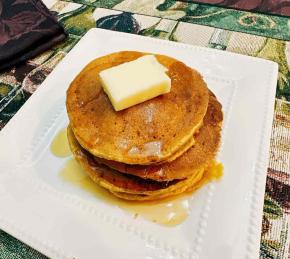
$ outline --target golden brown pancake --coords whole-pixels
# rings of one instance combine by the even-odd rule
[[[214,95],[210,93],[208,109],[204,119],[203,125],[194,137],[195,143],[189,150],[172,162],[155,165],[130,165],[113,161],[110,161],[94,157],[97,162],[101,163],[121,172],[137,176],[146,179],[151,179],[157,181],[170,181],[174,179],[182,179],[187,177],[201,168],[206,167],[209,162],[213,160],[218,150],[221,137],[221,125],[223,117],[221,106]]]
[[[113,194],[118,197],[124,199],[128,200],[141,201],[146,201],[162,199],[171,196],[175,196],[182,193],[186,192],[188,193],[193,192],[200,188],[209,182],[213,180],[217,180],[221,177],[221,173],[218,166],[215,170],[213,167],[217,165],[215,165],[212,167],[210,166],[208,169],[204,170],[204,172],[200,178],[197,178],[188,185],[181,189],[177,189],[171,192],[170,195],[167,193],[163,193],[155,195],[144,195],[121,192],[118,192],[112,191]],[[215,164],[214,161],[213,164]]]
[[[71,84],[67,92],[67,111],[74,134],[81,146],[95,156],[128,164],[150,164],[167,160],[182,147],[191,140],[193,135],[200,127],[207,109],[209,96],[207,87],[200,74],[175,59],[161,55],[155,55],[159,62],[168,68],[168,74],[171,79],[171,91],[165,94],[118,112],[114,110],[107,96],[104,92],[99,79],[99,72],[110,67],[139,58],[146,53],[124,51],[105,56],[94,60],[84,68]]]
[[[96,183],[112,192],[117,192],[133,194],[138,195],[149,195],[153,197],[158,196],[166,197],[168,196],[175,195],[184,191],[195,182],[199,181],[203,174],[204,169],[200,170],[186,179],[160,182],[156,181],[142,179],[142,178],[134,176],[121,173],[106,166],[97,163],[92,157],[92,155],[85,151],[78,143],[70,127],[68,127],[68,138],[70,147],[74,156],[78,162],[84,169],[84,170],[90,177]]]

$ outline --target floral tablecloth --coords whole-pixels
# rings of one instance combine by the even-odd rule
[[[199,4],[169,0],[142,0],[138,1],[130,0],[45,0],[46,4],[64,26],[69,35],[66,41],[60,44],[22,65],[0,74],[0,129],[3,127],[40,85],[45,78],[86,32],[90,28],[97,27],[137,34],[196,45],[219,49],[272,60],[279,64],[279,78],[277,84],[276,101],[271,140],[270,158],[264,205],[263,227],[261,235],[260,258],[267,259],[290,259],[290,105],[290,21],[287,17],[265,15]],[[0,258],[6,259],[25,258],[46,258],[41,254],[0,230]]]

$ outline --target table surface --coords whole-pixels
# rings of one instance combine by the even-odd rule
[[[279,75],[277,86],[275,109],[272,131],[270,155],[264,204],[264,211],[260,253],[261,258],[278,258],[285,259],[290,257],[290,233],[289,229],[290,219],[290,68],[290,21],[287,17],[265,15],[240,11],[212,6],[168,0],[145,0],[141,1],[127,0],[45,0],[44,2],[64,26],[69,35],[65,42],[56,46],[22,65],[0,74],[0,130],[41,84],[45,78],[86,32],[90,28],[97,27],[154,37],[201,46],[215,48],[267,59],[277,62],[279,66]],[[44,256],[6,233],[0,230],[0,258],[8,259],[13,258],[46,258]]]

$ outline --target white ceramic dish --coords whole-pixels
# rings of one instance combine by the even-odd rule
[[[277,76],[278,71],[277,64],[269,61],[211,49],[196,47],[178,43],[92,28],[47,78],[41,86],[0,133],[0,228],[52,258],[210,258],[221,259],[258,258],[265,182]],[[120,50],[138,50],[165,54],[175,57],[201,72],[204,76],[210,88],[222,103],[225,116],[222,145],[219,157],[225,167],[224,176],[220,182],[209,184],[194,194],[191,204],[191,213],[187,220],[175,227],[165,227],[139,218],[135,219],[121,209],[96,198],[82,190],[62,182],[57,173],[66,161],[52,155],[49,146],[55,134],[67,124],[65,105],[65,92],[70,82],[87,63],[96,57]]]

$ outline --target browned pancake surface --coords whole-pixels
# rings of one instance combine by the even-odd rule
[[[221,104],[217,100],[213,94],[210,95],[208,109],[204,119],[203,126],[200,128],[198,133],[194,136],[195,144],[185,153],[174,161],[158,165],[130,165],[113,161],[106,160],[94,157],[95,160],[121,172],[138,176],[147,179],[152,179],[158,181],[169,181],[175,179],[179,179],[186,178],[196,170],[206,166],[209,162],[213,160],[218,150],[221,137],[221,125],[223,117]]]
[[[191,186],[194,181],[198,181],[203,175],[203,169],[193,174],[189,177],[185,179],[160,182],[141,178],[136,176],[129,175],[121,173],[104,165],[98,164],[92,157],[92,155],[85,151],[78,143],[70,127],[68,127],[68,138],[70,147],[74,156],[78,162],[83,168],[93,181],[112,192],[123,192],[131,194],[141,195],[160,196],[165,197],[173,195],[182,192],[190,186]]]
[[[113,66],[136,59],[145,53],[125,51],[111,54],[97,59],[86,66],[71,84],[67,92],[67,109],[72,129],[79,143],[87,150],[94,155],[109,160],[117,161],[128,164],[149,164],[164,161],[175,153],[189,141],[201,125],[208,106],[208,91],[205,83],[199,73],[176,60],[166,56],[156,55],[159,62],[168,68],[168,73],[172,84],[170,93],[157,97],[119,112],[114,111],[109,99],[102,89],[99,78],[99,72]]]

